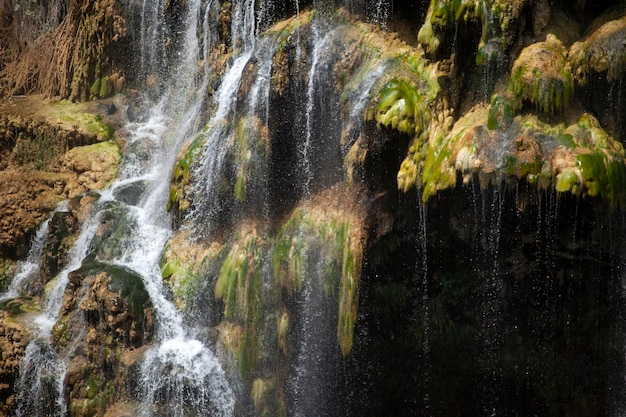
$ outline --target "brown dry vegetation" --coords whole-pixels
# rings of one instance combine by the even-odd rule
[[[40,93],[50,97],[70,98],[74,100],[85,100],[100,95],[100,88],[96,91],[92,88],[96,80],[112,75],[113,68],[111,57],[112,48],[126,33],[126,23],[117,0],[70,0],[66,11],[62,2],[53,1],[47,4],[46,8],[39,7],[34,10],[23,10],[26,6],[19,8],[14,7],[11,0],[0,0],[0,97],[18,94]]]

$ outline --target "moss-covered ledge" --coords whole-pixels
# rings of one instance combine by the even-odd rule
[[[0,258],[16,260],[26,255],[29,238],[59,202],[86,192],[104,189],[115,179],[121,158],[120,145],[116,139],[114,129],[104,121],[107,116],[98,114],[98,103],[72,103],[68,101],[51,101],[39,95],[7,98],[0,103],[0,188],[4,191],[0,197]]]

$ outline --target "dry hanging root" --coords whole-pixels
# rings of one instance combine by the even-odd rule
[[[73,100],[86,100],[90,98],[90,87],[95,80],[105,75],[110,66],[109,50],[112,45],[125,35],[126,25],[116,0],[99,0],[95,2],[87,0],[74,0],[70,4],[68,13],[58,27],[51,33],[40,37],[20,50],[15,59],[9,59],[11,52],[8,46],[0,45],[0,60],[7,54],[5,68],[0,67],[0,96],[20,94],[39,93],[49,97],[71,98]]]

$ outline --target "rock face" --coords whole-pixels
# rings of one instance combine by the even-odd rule
[[[522,415],[609,417],[623,412],[625,311],[626,301],[622,282],[626,177],[623,30],[626,9],[621,5],[536,1],[431,1],[422,5],[381,2],[375,14],[370,2],[258,2],[258,34],[248,62],[242,67],[240,88],[233,95],[232,118],[215,119],[187,140],[175,160],[166,203],[173,225],[159,265],[167,295],[204,344],[213,347],[234,387],[236,416],[339,415],[449,416]],[[15,413],[19,395],[20,358],[33,335],[28,312],[41,310],[41,301],[70,259],[73,248],[94,205],[100,205],[97,228],[80,263],[69,273],[58,319],[53,327],[51,350],[68,360],[62,395],[72,416],[133,415],[140,403],[137,374],[142,354],[155,342],[155,309],[141,276],[116,262],[136,229],[132,208],[145,185],[140,181],[115,189],[117,200],[100,201],[99,192],[115,178],[122,155],[109,121],[119,102],[101,102],[102,117],[92,115],[97,107],[34,97],[7,97],[0,108],[0,276],[7,282],[28,252],[31,235],[63,200],[68,206],[51,217],[36,277],[3,306],[0,335],[3,414]],[[8,76],[12,67],[37,72],[24,58],[0,63],[0,84],[12,92],[36,91],[81,100],[108,96],[124,88],[129,101],[134,94],[123,77],[137,69],[117,49],[137,41],[130,8],[109,1],[71,2],[54,31],[17,49],[53,44],[75,32],[77,56],[64,56],[70,72],[52,90]],[[206,120],[221,110],[217,94],[243,43],[232,25],[234,2],[223,2],[209,12],[220,16],[214,47],[197,66],[208,72]],[[172,67],[160,73],[137,74],[130,80],[156,97]],[[168,1],[162,4],[167,26],[177,30],[186,1]],[[172,30],[161,59],[172,59],[181,43],[180,31]],[[0,24],[10,28],[18,17],[0,0]],[[124,149],[128,157],[149,159],[150,150],[137,154],[131,140]],[[0,52],[14,47],[0,42]]]
[[[29,239],[37,227],[61,201],[89,191],[102,189],[115,178],[117,166],[120,160],[119,148],[112,140],[112,128],[103,122],[98,114],[89,114],[84,106],[63,102],[47,103],[40,96],[8,99],[0,108],[0,130],[2,134],[2,169],[0,173],[0,182],[2,186],[2,227],[0,231],[0,257],[16,260],[26,255]]]
[[[24,327],[10,318],[8,314],[3,314],[0,327],[0,350],[2,359],[1,363],[0,374],[3,382],[0,386],[0,395],[2,398],[3,406],[1,411],[3,415],[9,415],[15,407],[14,400],[15,384],[20,373],[20,365],[28,340]]]

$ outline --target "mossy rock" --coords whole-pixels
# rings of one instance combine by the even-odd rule
[[[510,90],[519,102],[528,101],[545,113],[550,114],[559,112],[567,106],[573,93],[573,78],[567,56],[567,51],[562,42],[550,33],[544,42],[537,42],[525,48],[514,62],[510,80]]]
[[[624,6],[620,6],[622,17],[616,18],[612,15],[601,17],[591,25],[591,32],[582,40],[573,44],[569,52],[569,60],[577,81],[582,85],[586,84],[592,72],[598,74],[606,73],[607,81],[622,79],[626,70],[626,45],[624,41],[626,37],[626,19]]]
[[[129,205],[137,205],[142,197],[144,192],[148,188],[149,182],[145,180],[139,180],[134,182],[115,188],[114,193],[115,199]]]
[[[395,130],[409,137],[411,141],[406,157],[402,164],[397,177],[399,189],[406,191],[418,184],[418,160],[425,158],[430,131],[433,123],[432,119],[431,108],[440,90],[436,66],[431,65],[420,53],[406,53],[390,59],[390,79],[383,84],[373,100],[365,116],[366,120],[375,120],[378,126]]]
[[[106,261],[120,258],[124,255],[127,244],[134,239],[132,235],[136,226],[136,220],[126,205],[115,201],[104,202],[101,212],[100,219],[101,225],[98,230],[91,243],[91,247],[98,259]]]
[[[180,212],[184,212],[190,207],[190,203],[188,193],[188,189],[190,181],[190,169],[193,163],[198,159],[201,154],[206,138],[205,133],[199,135],[185,147],[181,151],[178,157],[173,170],[171,181],[169,198],[167,204],[167,211],[174,209]]]
[[[240,118],[235,131],[235,146],[234,151],[235,155],[236,179],[233,191],[237,202],[243,203],[250,194],[252,190],[258,188],[258,182],[254,179],[261,179],[265,178],[265,162],[269,145],[269,132],[267,128],[258,117]]]
[[[223,245],[214,244],[207,248],[194,240],[185,232],[178,232],[166,245],[160,262],[161,272],[164,283],[170,287],[176,306],[184,311],[192,306],[205,279],[209,266],[217,262],[223,254]]]
[[[80,275],[89,276],[94,276],[102,272],[106,273],[109,279],[107,286],[109,291],[116,293],[122,296],[127,305],[129,310],[135,317],[137,321],[142,322],[144,307],[151,305],[150,298],[142,278],[135,272],[125,267],[104,263],[97,260],[92,254],[84,260],[79,269],[75,272]]]
[[[481,27],[481,36],[477,47],[476,60],[479,65],[487,64],[501,59],[504,55],[509,44],[511,22],[518,18],[526,2],[525,0],[506,1],[502,0],[431,0],[429,6],[424,23],[418,33],[418,40],[432,56],[437,53],[447,31],[455,25],[461,22],[474,22]]]
[[[0,291],[6,291],[13,277],[15,270],[17,266],[17,261],[10,259],[0,258]]]
[[[215,286],[215,296],[224,302],[224,316],[228,321],[242,327],[242,331],[236,342],[229,344],[234,348],[238,366],[241,373],[245,380],[249,382],[255,377],[261,351],[262,325],[264,318],[264,304],[262,298],[262,289],[261,268],[263,264],[264,252],[264,243],[254,229],[243,228],[237,239],[232,245],[221,266]]]
[[[73,214],[67,211],[56,211],[53,215],[49,222],[48,229],[48,238],[43,248],[41,262],[41,270],[45,278],[43,279],[51,279],[57,275],[66,261],[67,255],[76,238],[77,226],[77,220]]]
[[[478,106],[459,119],[448,134],[429,141],[424,159],[405,159],[398,174],[399,186],[406,184],[401,176],[414,177],[418,188],[422,190],[422,198],[426,200],[441,190],[456,187],[458,175],[466,182],[477,176],[483,188],[510,179],[523,179],[541,189],[553,188],[559,192],[568,192],[576,195],[601,198],[613,207],[623,206],[626,201],[626,187],[625,154],[623,146],[604,131],[595,118],[588,114],[581,115],[577,122],[571,126],[547,124],[534,115],[519,115],[511,118],[506,109],[506,104],[499,103],[497,97],[490,107]]]
[[[76,177],[67,185],[67,192],[70,197],[74,197],[89,190],[98,190],[105,189],[115,180],[121,159],[121,153],[118,143],[111,141],[105,141],[90,145],[74,147],[64,155],[63,162],[63,170],[75,173]]]
[[[68,100],[52,101],[49,106],[41,110],[41,113],[45,112],[45,116],[50,120],[58,120],[61,124],[70,128],[77,128],[84,133],[96,136],[99,141],[106,141],[112,139],[114,135],[114,129],[104,121],[99,115],[89,112],[86,105],[81,103],[77,104]]]
[[[276,238],[272,252],[272,264],[274,277],[278,286],[289,296],[301,291],[306,286],[316,285],[322,288],[326,297],[337,301],[337,339],[343,354],[347,355],[351,350],[358,305],[358,298],[362,251],[357,222],[353,223],[349,214],[330,208],[305,207],[297,209],[282,227]],[[279,344],[284,344],[284,337],[281,341],[281,330],[289,327],[289,318],[283,314],[279,321]],[[321,281],[315,283],[311,282],[313,278]]]
[[[384,84],[380,90],[375,113],[370,112],[365,118],[370,119],[375,119],[378,125],[393,129],[412,137],[419,136],[427,130],[429,120],[431,115],[430,106],[439,92],[436,70],[419,54],[408,54],[397,58],[398,62],[392,72],[395,76]]]
[[[88,417],[93,416],[100,416],[104,415],[109,404],[114,394],[114,389],[112,385],[102,374],[91,373],[84,382],[84,392],[87,398],[73,398],[70,403],[70,408],[72,415]]]
[[[257,416],[274,417],[283,417],[287,415],[286,408],[284,401],[279,393],[279,386],[276,380],[272,379],[263,379],[259,378],[254,380],[251,392]]]
[[[598,197],[608,202],[613,207],[623,207],[626,202],[626,167],[625,162],[626,154],[622,144],[614,139],[603,130],[597,120],[590,115],[585,114],[578,119],[577,123],[568,127],[562,135],[570,147],[571,155],[556,177],[557,181],[557,191],[592,197]]]

